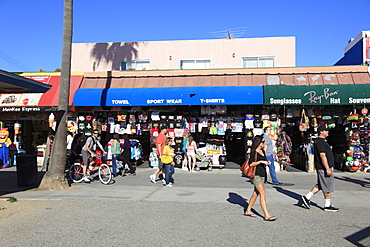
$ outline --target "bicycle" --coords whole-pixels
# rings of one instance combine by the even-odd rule
[[[91,169],[89,168],[92,166],[88,166],[86,171],[89,175],[97,166],[99,166],[98,170],[99,178],[101,182],[101,183],[106,185],[109,184],[112,179],[112,173],[110,167],[102,161],[102,152],[98,150],[96,153],[95,157],[89,159],[89,161],[96,161]],[[83,161],[80,163],[74,163],[70,168],[68,174],[69,172],[69,177],[72,181],[76,183],[80,183],[82,181],[83,177]]]

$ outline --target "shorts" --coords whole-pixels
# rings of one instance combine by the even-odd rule
[[[81,152],[82,154],[82,158],[84,163],[84,167],[85,166],[89,165],[89,159],[91,156],[89,152],[85,150],[82,150]]]
[[[186,150],[183,150],[183,153],[184,157],[188,156],[188,154]]]
[[[158,155],[158,167],[159,169],[163,169],[164,165],[161,160],[160,155]]]
[[[317,169],[317,184],[314,186],[320,190],[322,190],[323,193],[329,193],[333,192],[334,180],[334,175],[330,176],[326,175],[326,171],[321,169]],[[333,168],[331,168],[332,170],[333,172]]]
[[[260,175],[255,175],[255,176],[252,180],[254,186],[258,186],[259,185],[264,184],[264,177],[258,176]]]
[[[195,152],[187,152],[187,156],[195,157],[195,155],[196,157]]]

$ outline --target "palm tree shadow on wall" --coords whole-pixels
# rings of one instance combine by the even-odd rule
[[[110,63],[112,64],[110,69],[106,70],[113,71],[120,71],[120,66],[122,61],[129,61],[137,59],[138,55],[138,50],[136,49],[140,43],[136,42],[121,42],[119,43],[96,43],[93,48],[91,53],[92,57],[96,59],[95,63],[95,69],[98,70],[99,66],[103,61],[109,64]]]
[[[111,87],[112,75],[111,71],[121,71],[121,61],[129,61],[134,60],[138,58],[138,50],[134,47],[138,47],[138,42],[121,42],[119,43],[96,43],[93,48],[91,53],[92,57],[96,59],[93,65],[93,71],[99,70],[99,65],[103,62],[107,64],[111,63],[111,67],[106,70],[108,70],[106,82],[105,87],[103,90],[101,98],[101,106],[105,106],[106,102],[108,89]]]

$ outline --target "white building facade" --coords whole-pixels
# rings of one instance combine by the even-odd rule
[[[72,43],[72,71],[83,71],[87,72],[98,71],[151,70],[208,69],[233,68],[260,68],[283,67],[296,67],[296,41],[295,37],[269,37],[263,38],[223,39],[201,40],[159,41],[137,42],[99,43]]]

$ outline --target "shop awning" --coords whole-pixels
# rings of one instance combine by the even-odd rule
[[[51,89],[44,93],[4,93],[0,94],[0,107],[8,107],[17,108],[21,108],[28,111],[28,107],[40,109],[39,107],[52,107],[58,105],[60,82],[60,76],[51,75],[47,74],[41,74],[39,75],[25,75],[20,77],[24,79],[34,81],[45,85]],[[73,99],[74,94],[80,86],[83,79],[83,75],[72,75],[70,81],[70,90],[69,105],[72,105]]]
[[[0,70],[0,93],[44,93],[48,91],[51,87],[51,85],[49,85],[36,81],[20,76]]]
[[[225,86],[223,87],[179,87],[157,88],[110,88],[106,89],[100,88],[81,88],[76,91],[73,103],[76,106],[147,106],[170,105],[242,105],[263,104],[263,93],[262,86]]]
[[[57,106],[58,104],[59,95],[60,83],[60,76],[51,76],[50,81],[49,79],[49,84],[53,86],[51,90],[43,94],[39,102],[38,106]],[[72,75],[70,79],[70,88],[69,105],[72,105],[74,95],[76,91],[80,86],[83,79],[83,75]]]
[[[366,104],[370,104],[370,84],[358,84],[354,85],[333,85],[299,86],[264,86],[264,104],[267,105],[343,105]]]

